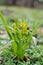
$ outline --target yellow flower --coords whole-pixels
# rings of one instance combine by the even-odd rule
[[[23,29],[22,33],[28,35],[29,31],[29,30],[28,26],[27,28]]]
[[[25,33],[26,34],[28,35],[29,30],[26,30],[24,31]]]
[[[24,22],[20,22],[19,26],[20,24],[20,27],[26,27],[26,24]]]

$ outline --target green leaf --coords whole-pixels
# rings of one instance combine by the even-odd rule
[[[16,42],[12,42],[12,47],[15,53],[17,53],[17,43]]]
[[[14,35],[13,35],[11,30],[7,23],[7,22],[2,14],[0,12],[0,16],[4,25],[7,32],[11,40],[14,40]],[[17,45],[15,41],[12,43],[12,46],[14,50],[15,54],[17,51]]]
[[[32,38],[34,32],[32,32],[32,34],[28,37],[27,42],[23,45],[22,49],[23,48],[25,54],[26,49],[27,49]]]

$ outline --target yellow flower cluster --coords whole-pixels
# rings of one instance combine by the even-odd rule
[[[19,26],[20,24],[20,27],[26,27],[26,24],[24,22],[20,22]]]
[[[24,32],[24,33],[28,35],[29,30],[25,29]]]
[[[24,34],[28,35],[29,31],[29,29],[25,28],[24,28],[22,32]]]
[[[19,24],[21,28],[22,27],[23,28],[22,32],[23,34],[27,34],[28,36],[29,28],[28,29],[27,24],[23,22],[19,22],[21,23]]]
[[[28,35],[29,31],[29,27],[27,27],[27,24],[23,22],[17,23],[19,24],[18,28],[20,26],[22,29],[21,33],[22,31],[22,34],[24,34]],[[14,30],[17,30],[17,27],[14,23],[13,26],[12,26]]]

